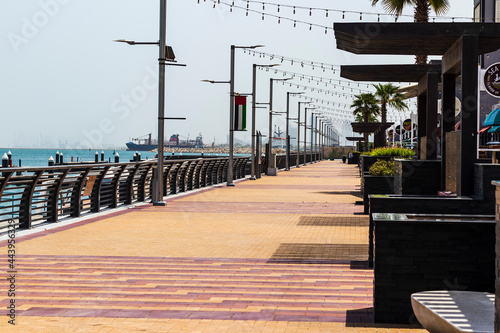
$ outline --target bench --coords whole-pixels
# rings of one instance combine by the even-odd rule
[[[422,292],[411,294],[411,301],[414,312],[421,325],[431,333],[445,333],[449,332],[458,333],[466,332],[487,333],[494,333],[495,295],[490,293],[466,291],[426,291]]]

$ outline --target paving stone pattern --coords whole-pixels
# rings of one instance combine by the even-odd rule
[[[366,267],[368,237],[368,217],[360,215],[362,207],[355,205],[360,176],[357,167],[339,162],[324,161],[254,181],[239,181],[234,188],[221,186],[178,197],[168,197],[167,207],[142,206],[27,236],[17,235],[16,286],[17,326],[7,325],[5,309],[9,301],[6,292],[0,294],[1,315],[0,332],[297,332],[427,332],[418,327],[373,324],[373,271]],[[0,241],[0,259],[6,261],[6,241]]]

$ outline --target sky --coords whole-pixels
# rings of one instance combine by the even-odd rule
[[[0,7],[0,110],[1,114],[0,147],[97,148],[102,147],[125,148],[126,141],[151,133],[157,137],[158,95],[158,47],[154,45],[129,45],[112,41],[118,39],[142,41],[157,41],[159,33],[159,0],[2,0]],[[166,77],[166,117],[186,117],[184,121],[166,120],[165,137],[178,132],[182,138],[193,139],[201,133],[206,145],[227,143],[229,128],[229,84],[204,84],[203,79],[229,81],[230,63],[230,46],[266,45],[256,51],[297,59],[337,66],[351,64],[412,64],[414,59],[408,56],[378,56],[354,55],[337,49],[332,28],[334,22],[361,22],[377,21],[377,16],[367,13],[385,13],[380,4],[372,8],[370,0],[333,1],[329,0],[269,0],[263,9],[262,3],[249,3],[250,12],[246,16],[247,1],[235,0],[232,13],[224,3],[230,4],[233,0],[221,0],[221,5],[208,0],[167,0],[167,44],[173,47],[177,62],[187,67],[168,66]],[[274,83],[274,111],[285,111],[287,92],[302,92],[307,87],[304,96],[337,104],[329,109],[321,109],[343,136],[351,136],[348,124],[351,120],[349,106],[358,86],[341,78],[339,72],[308,66],[302,67],[298,61],[278,61],[279,57],[274,58],[255,56],[238,48],[235,59],[235,91],[245,95],[252,92],[252,64],[282,64],[277,69],[325,79],[342,80],[337,86],[310,83],[297,77],[286,84]],[[259,70],[257,74],[257,103],[268,103],[270,78],[283,78],[283,72]],[[453,0],[446,17],[472,17],[474,0]],[[261,108],[256,111],[256,129],[268,135],[268,109]],[[250,99],[248,99],[247,132],[235,132],[235,139],[249,142],[251,137]],[[290,117],[297,117],[297,101],[306,101],[298,95],[290,98]],[[305,6],[332,10],[328,12],[296,8],[295,13],[284,5]],[[409,7],[398,21],[412,21],[413,10]],[[274,116],[272,122],[284,130],[285,116]],[[408,116],[389,112],[389,121]],[[317,91],[321,87],[338,93],[333,95]],[[381,21],[394,22],[394,17],[382,15]],[[416,109],[414,101],[410,101],[410,112]],[[359,89],[374,90],[363,83]],[[282,4],[279,13],[273,4]]]

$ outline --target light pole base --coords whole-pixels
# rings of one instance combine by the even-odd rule
[[[291,169],[288,168],[284,169],[284,171],[291,171],[289,170]]]
[[[256,178],[254,177],[250,177],[249,180],[256,180]]]
[[[153,206],[166,206],[166,202],[164,201],[155,201],[154,203],[153,201]]]
[[[268,168],[267,171],[266,175],[269,176],[277,176],[277,168]]]
[[[229,183],[229,182],[225,185],[232,187],[236,186],[235,185],[234,183]]]
[[[296,168],[300,168],[300,165],[297,165]]]

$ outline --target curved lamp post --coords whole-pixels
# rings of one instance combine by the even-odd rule
[[[290,169],[290,144],[291,138],[290,140],[289,125],[289,119],[290,121],[289,112],[289,103],[290,95],[297,95],[305,93],[303,92],[287,92],[286,113],[286,150],[285,167],[285,171],[289,171]]]
[[[263,47],[264,45],[243,46],[239,46],[231,45],[230,60],[230,81],[222,81],[202,80],[202,82],[217,83],[230,83],[230,106],[229,129],[230,133],[229,146],[229,157],[227,173],[227,186],[234,186],[233,179],[233,167],[234,151],[233,147],[234,143],[234,100],[235,94],[234,90],[235,76],[235,49],[241,48],[246,49],[254,49],[259,47]]]

